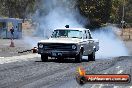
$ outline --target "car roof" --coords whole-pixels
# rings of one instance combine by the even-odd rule
[[[81,31],[85,30],[89,30],[90,29],[82,28],[58,28],[54,30],[77,30]]]

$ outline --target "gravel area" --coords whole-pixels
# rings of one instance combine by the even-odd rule
[[[17,39],[13,40],[15,47],[10,47],[11,41],[10,39],[0,39],[0,57],[6,57],[17,56],[22,55],[17,53],[20,51],[22,51],[28,49],[32,49],[28,47],[30,46],[29,45],[25,43],[22,39],[20,40],[15,40]],[[27,53],[22,53],[25,54]]]
[[[94,62],[88,62],[84,60],[82,63],[73,63],[71,59],[71,62],[66,62],[67,60],[64,62],[60,63],[55,60],[49,60],[49,62],[41,62],[39,57],[35,57],[26,61],[13,62],[11,63],[0,64],[0,88],[99,88],[97,87],[104,88],[115,88],[115,86],[118,88],[130,88],[132,85],[132,83],[126,84],[89,84],[89,83],[82,86],[81,86],[76,82],[75,77],[76,70],[78,66],[82,66],[86,69],[88,73],[98,74],[98,73],[102,74],[103,73],[107,73],[111,74],[113,73],[115,74],[121,71],[119,70],[123,70],[122,71],[121,73],[125,73],[132,75],[132,62],[131,56],[125,56],[123,57],[118,57],[110,59],[102,60],[104,59],[99,60],[99,59]]]
[[[125,73],[123,74],[128,74],[132,75],[132,45],[132,41],[125,41],[125,43],[129,51],[130,55],[131,56],[125,56],[110,58],[98,59],[94,62],[90,61],[91,62],[88,62],[85,60],[84,59],[82,63],[73,63],[73,60],[66,59],[64,62],[57,62],[57,61],[53,59],[49,59],[49,61],[47,62],[41,62],[40,57],[40,55],[31,53],[32,52],[27,52],[20,54],[19,55],[18,51],[22,51],[26,49],[31,49],[29,45],[24,42],[23,39],[19,40],[14,39],[15,47],[9,47],[10,43],[10,40],[8,39],[0,39],[0,88],[131,88],[132,86],[132,82],[131,82],[128,84],[89,84],[89,83],[82,86],[78,85],[75,79],[76,70],[78,66],[83,66],[87,71],[87,73],[100,74],[109,74],[107,73],[113,74],[111,73],[118,74],[116,73],[120,74]]]

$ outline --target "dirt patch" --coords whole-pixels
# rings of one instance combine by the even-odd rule
[[[24,42],[24,41],[20,39],[21,40],[15,40],[13,41],[15,46],[16,47],[10,47],[11,41],[10,39],[0,39],[0,57],[7,57],[19,55],[23,55],[21,54],[18,54],[18,51],[22,51],[26,49],[30,49],[28,44]],[[22,54],[27,54],[28,53],[24,53]]]
[[[123,40],[132,40],[132,28],[125,28],[127,29],[122,29],[121,34],[120,34]]]

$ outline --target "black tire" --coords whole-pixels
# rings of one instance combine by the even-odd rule
[[[44,62],[48,61],[48,56],[43,54],[42,56],[41,54],[41,58],[42,62]]]
[[[75,62],[80,63],[82,60],[82,52],[80,52],[75,58]]]
[[[88,55],[88,61],[95,61],[95,52],[92,52],[92,53]]]

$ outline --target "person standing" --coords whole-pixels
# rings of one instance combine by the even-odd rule
[[[13,26],[10,30],[11,34],[11,38],[14,39],[14,30]]]

